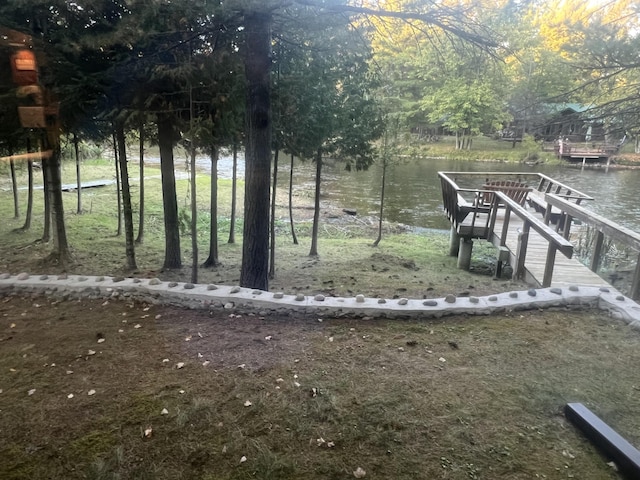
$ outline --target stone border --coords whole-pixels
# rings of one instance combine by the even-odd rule
[[[156,304],[172,305],[194,309],[221,309],[234,310],[243,309],[263,315],[271,314],[310,313],[340,317],[413,318],[417,317],[436,318],[454,314],[485,315],[512,311],[559,307],[598,308],[640,330],[640,306],[613,288],[582,286],[557,287],[508,292],[482,297],[457,297],[451,294],[443,298],[420,300],[403,298],[390,300],[366,297],[360,294],[350,298],[296,295],[286,295],[280,291],[275,293],[239,287],[197,284],[177,282],[164,282],[156,278],[148,279],[103,276],[61,275],[32,275],[25,273],[14,275],[3,273],[0,277],[0,294],[42,294],[59,298],[129,298]]]

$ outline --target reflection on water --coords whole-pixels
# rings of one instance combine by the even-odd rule
[[[443,213],[438,171],[480,172],[485,171],[504,172],[543,173],[584,193],[596,199],[583,205],[602,215],[635,231],[640,231],[640,204],[638,197],[640,182],[640,170],[616,170],[568,168],[564,166],[531,166],[519,164],[454,161],[438,159],[422,159],[414,161],[409,160],[388,169],[385,206],[385,220],[423,228],[448,229],[449,225]],[[377,215],[379,210],[379,199],[381,187],[381,168],[375,165],[365,172],[348,172],[340,162],[327,161],[323,168],[322,201],[329,202],[342,208],[356,209],[359,215]],[[312,194],[315,182],[315,167],[313,163],[296,160],[294,167],[294,189]],[[230,178],[232,173],[232,157],[221,156],[218,164],[219,178]],[[289,161],[280,161],[279,188],[286,189],[288,185]],[[210,158],[202,156],[197,158],[198,167],[203,171],[211,172]],[[244,177],[244,156],[238,155],[238,177]],[[179,166],[182,159],[176,157],[176,165]],[[145,159],[151,162],[158,159]]]

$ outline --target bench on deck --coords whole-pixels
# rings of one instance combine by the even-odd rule
[[[528,195],[533,189],[522,182],[509,180],[501,180],[499,181],[492,181],[485,183],[482,187],[482,191],[478,193],[480,197],[480,203],[484,205],[492,205],[494,198],[492,191],[499,191],[505,193],[510,198],[523,207]]]

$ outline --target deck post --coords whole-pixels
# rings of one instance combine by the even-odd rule
[[[460,247],[458,255],[458,260],[457,264],[458,268],[468,271],[470,269],[472,249],[473,247],[473,240],[469,238],[462,238],[459,243]]]
[[[450,239],[449,256],[456,256],[458,255],[461,238],[458,233],[455,226],[452,226],[450,232]]]
[[[505,246],[506,244],[507,235],[509,227],[510,220],[511,208],[508,204],[505,209],[504,217],[503,226],[501,233],[500,246]]]
[[[602,250],[604,238],[604,233],[600,231],[597,231],[595,241],[594,248],[591,261],[590,268],[593,272],[597,273],[600,263],[602,254]]]
[[[633,281],[630,292],[630,297],[634,300],[638,300],[640,297],[640,255],[639,255],[636,263],[636,267],[634,273]]]
[[[543,278],[542,287],[547,288],[551,286],[556,255],[557,249],[553,243],[549,243],[544,273]]]
[[[524,278],[525,264],[530,226],[529,222],[525,221],[523,225],[523,229],[518,232],[518,238],[516,252],[516,264],[513,270],[513,279],[517,280],[518,279]]]
[[[562,235],[565,239],[569,240],[570,234],[571,225],[573,221],[573,217],[569,214],[565,212],[565,221]]]

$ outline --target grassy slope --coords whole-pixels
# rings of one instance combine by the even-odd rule
[[[493,282],[489,276],[460,271],[455,268],[455,258],[446,256],[448,237],[445,233],[411,234],[391,234],[393,227],[387,226],[383,240],[377,248],[369,247],[376,235],[374,226],[363,225],[360,219],[343,215],[337,220],[331,218],[334,212],[323,212],[318,258],[309,257],[310,239],[310,224],[304,219],[295,224],[301,244],[293,245],[289,236],[288,214],[283,207],[277,210],[276,278],[270,283],[270,289],[310,294],[321,293],[340,296],[351,296],[360,293],[370,296],[438,297],[449,293],[482,295],[517,287],[509,281]],[[117,227],[115,186],[83,190],[83,215],[75,214],[76,192],[65,193],[66,223],[75,263],[69,269],[72,274],[117,275],[125,273],[124,238],[115,236]],[[32,228],[27,232],[16,231],[24,222],[23,218],[12,219],[13,207],[6,177],[0,187],[0,216],[5,220],[0,226],[0,241],[4,247],[0,252],[0,271],[44,273],[57,273],[61,268],[44,261],[51,247],[38,242],[43,227],[42,191],[37,191]],[[190,279],[191,245],[190,236],[182,235],[183,268],[176,271],[159,272],[163,262],[164,238],[159,169],[146,168],[145,194],[146,214],[144,243],[136,248],[138,271],[133,273],[142,276],[156,276],[168,280],[186,280]],[[239,220],[236,226],[237,244],[228,244],[231,184],[229,180],[220,180],[218,226],[220,267],[209,270],[200,269],[199,283],[238,284],[240,270],[242,227],[242,187],[238,192]],[[199,228],[199,258],[201,264],[208,255],[209,201],[209,177],[202,175],[198,180]],[[83,167],[83,180],[114,178],[111,168],[104,162],[86,162]],[[179,211],[185,215],[184,232],[188,231],[189,196],[187,179],[177,181]],[[492,249],[479,243],[473,265],[480,269],[487,256],[493,256]],[[74,182],[75,170],[72,164],[66,164],[63,174],[64,183]],[[134,182],[134,222],[137,229],[138,187]],[[297,217],[307,219],[310,215],[307,209],[301,208],[296,210]],[[21,212],[25,212],[26,192],[21,191]],[[131,165],[131,179],[138,178],[137,167]],[[276,202],[283,206],[288,205],[285,197]],[[26,181],[22,178],[19,185],[25,185]]]

